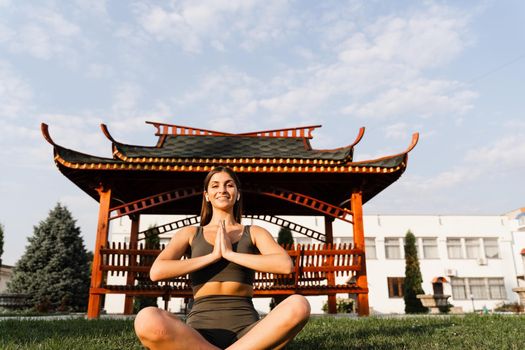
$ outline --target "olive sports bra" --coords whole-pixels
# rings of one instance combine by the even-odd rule
[[[232,281],[252,285],[254,280],[255,271],[222,258],[220,260],[201,269],[190,273],[191,285],[195,287],[210,281]],[[213,250],[213,245],[206,241],[203,232],[203,227],[199,226],[190,246],[192,258],[210,254]],[[244,226],[243,232],[239,241],[232,244],[233,251],[241,253],[254,254],[260,253],[251,240],[250,226]]]

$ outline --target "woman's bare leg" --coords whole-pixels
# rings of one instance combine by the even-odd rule
[[[219,349],[205,340],[196,330],[187,325],[174,315],[161,309],[154,307],[148,307],[141,310],[137,315],[134,322],[135,331],[142,344],[147,348],[153,350],[159,350],[168,349],[172,350],[179,349]]]
[[[240,349],[254,349],[279,349],[283,347],[296,336],[299,332],[306,324],[310,315],[310,307],[309,303],[305,297],[301,295],[292,295],[283,301],[246,334],[228,348],[229,350]]]

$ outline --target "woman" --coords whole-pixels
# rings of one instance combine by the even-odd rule
[[[310,313],[310,305],[304,296],[291,295],[260,320],[252,302],[254,271],[259,271],[286,275],[293,271],[292,261],[284,249],[277,244],[269,233],[261,227],[241,225],[242,199],[239,180],[233,171],[226,167],[216,167],[205,177],[200,227],[184,227],[177,232],[152,265],[150,276],[154,281],[190,274],[195,302],[185,323],[167,311],[153,307],[145,308],[138,313],[135,322],[135,331],[143,345],[150,349],[281,349],[307,324]],[[192,255],[187,259],[180,260],[189,248]]]

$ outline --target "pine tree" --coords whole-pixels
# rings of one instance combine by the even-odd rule
[[[277,240],[278,244],[283,245],[292,245],[294,242],[293,237],[291,231],[288,227],[281,227],[280,231],[278,233],[278,238]]]
[[[405,261],[406,265],[405,270],[405,277],[403,289],[404,294],[405,310],[406,313],[424,313],[428,311],[427,308],[422,305],[421,300],[417,298],[417,294],[424,294],[422,287],[422,277],[417,254],[416,243],[416,239],[413,233],[409,230],[405,237],[405,243],[404,247],[405,251]]]
[[[288,227],[281,227],[278,233],[277,243],[284,246],[293,245],[294,243],[293,237],[291,231]],[[279,295],[272,298],[270,302],[270,308],[272,310],[288,296]],[[276,284],[282,284],[286,285],[292,282],[292,280],[284,278],[276,282]]]
[[[29,294],[31,303],[40,311],[59,310],[63,311],[70,310],[85,310],[87,305],[90,279],[89,272],[90,268],[88,258],[79,227],[75,226],[76,222],[67,208],[58,203],[45,220],[34,227],[34,235],[28,238],[28,244],[25,253],[16,264],[13,270],[12,278],[8,286],[9,292]]]
[[[160,240],[159,236],[160,232],[154,225],[151,225],[145,233],[145,249],[160,249]],[[142,309],[149,306],[157,306],[157,297],[138,296],[134,298],[133,308],[133,312],[136,313]],[[153,283],[149,277],[149,273],[145,274],[140,274],[137,275],[138,285],[147,285]],[[151,266],[155,258],[150,256],[141,256],[141,260],[139,265],[147,265]]]
[[[3,251],[4,243],[4,235],[3,226],[0,222],[0,268],[2,265],[2,257],[4,250]]]

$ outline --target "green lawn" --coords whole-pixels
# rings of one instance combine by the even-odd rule
[[[286,349],[415,349],[419,350],[440,349],[525,349],[525,316],[479,315],[465,316],[425,316],[394,318],[344,318],[322,317],[313,318],[292,344]],[[82,319],[44,321],[40,320],[20,320],[10,319],[0,321],[0,349],[84,349],[142,349],[134,335],[131,320],[110,320],[106,319],[90,321]]]

